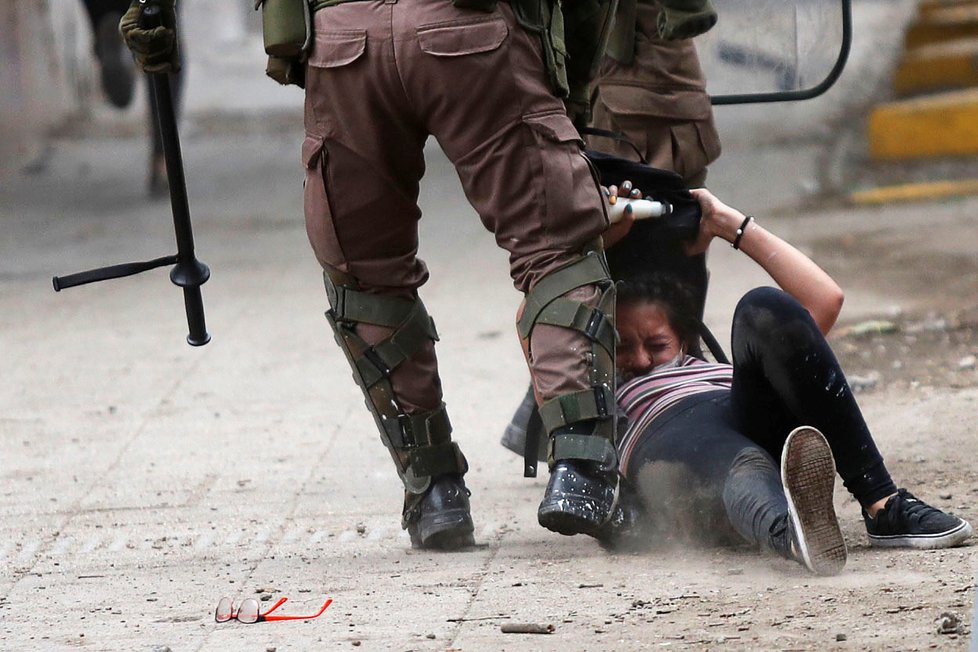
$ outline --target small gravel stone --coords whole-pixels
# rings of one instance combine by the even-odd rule
[[[955,614],[951,612],[943,612],[938,618],[936,622],[937,626],[937,633],[946,635],[951,634],[957,634],[961,633],[961,622],[959,617]]]
[[[875,388],[879,383],[881,379],[881,374],[877,371],[873,370],[864,375],[850,375],[848,378],[850,386],[854,392],[869,390]]]

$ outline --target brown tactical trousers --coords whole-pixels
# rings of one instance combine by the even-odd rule
[[[517,25],[509,5],[501,2],[492,13],[455,8],[449,0],[365,0],[328,7],[315,13],[315,39],[306,74],[305,139],[301,152],[306,169],[305,210],[308,235],[319,263],[354,277],[363,291],[411,298],[429,276],[424,262],[418,258],[419,182],[424,172],[423,145],[432,134],[456,168],[465,193],[496,242],[510,253],[510,272],[516,287],[526,293],[541,277],[579,258],[581,250],[595,246],[608,221],[594,176],[582,153],[582,143],[559,101],[548,90],[537,38]],[[591,342],[575,331],[540,324],[529,339],[531,376],[542,400],[589,387]],[[442,398],[433,343],[394,371],[390,380],[405,412],[435,409]],[[356,333],[373,345],[391,331],[358,323]],[[599,291],[587,285],[566,295],[595,306]],[[470,287],[459,296],[478,296],[479,287]]]
[[[692,187],[702,186],[706,176],[706,167],[720,155],[720,143],[714,122],[713,113],[693,39],[668,41],[658,38],[656,24],[660,9],[656,3],[645,0],[638,3],[635,30],[634,59],[628,66],[606,56],[592,88],[592,126],[621,133],[633,143],[653,167],[675,171]],[[594,147],[634,160],[634,151],[625,145],[594,138]]]

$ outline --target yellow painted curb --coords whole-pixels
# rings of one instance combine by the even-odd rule
[[[868,124],[868,136],[871,158],[878,160],[893,160],[973,154],[978,154],[978,90],[972,89],[883,104],[877,107],[870,113]]]
[[[921,19],[925,19],[931,17],[935,12],[939,12],[945,9],[949,8],[967,6],[978,6],[978,0],[921,0],[918,7],[919,11],[919,15]]]
[[[931,12],[910,27],[905,36],[905,46],[907,50],[931,44],[945,42],[958,39],[978,36],[978,5],[963,5],[937,9]]]
[[[963,88],[978,86],[978,37],[924,46],[908,51],[895,72],[893,83],[895,94],[904,95],[930,90]]]
[[[962,196],[978,195],[978,179],[967,180],[915,183],[890,186],[855,192],[850,195],[850,202],[859,205],[874,205],[899,202],[926,201]]]

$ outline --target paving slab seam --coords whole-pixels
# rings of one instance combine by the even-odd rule
[[[485,579],[489,572],[490,567],[494,561],[502,545],[503,532],[499,531],[495,536],[494,541],[489,544],[490,553],[486,558],[481,567],[478,573],[476,582],[470,593],[470,596],[457,622],[446,648],[455,648],[455,642],[462,632],[462,629],[473,606],[479,595]]]

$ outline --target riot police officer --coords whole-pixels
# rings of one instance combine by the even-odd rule
[[[464,476],[468,465],[452,436],[435,357],[437,331],[417,291],[429,275],[418,255],[419,183],[424,171],[423,145],[433,134],[456,168],[467,196],[498,243],[510,253],[510,277],[526,296],[518,316],[518,331],[549,440],[550,479],[537,514],[540,524],[561,534],[594,533],[609,520],[617,500],[617,459],[614,444],[614,293],[600,243],[608,222],[598,186],[561,98],[571,96],[559,3],[538,0],[361,0],[354,2],[313,0],[313,38],[303,70],[306,95],[302,161],[306,169],[305,210],[309,240],[323,270],[329,306],[328,320],[349,361],[405,487],[402,523],[416,547],[452,549],[471,544],[473,528]],[[143,68],[166,70],[175,49],[174,0],[162,0],[164,28],[141,29],[137,0],[122,21],[122,31]]]

